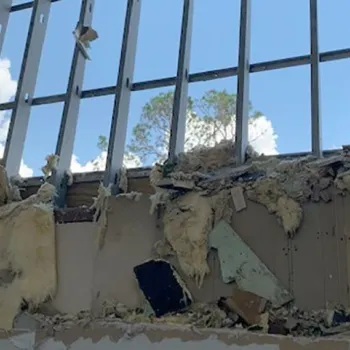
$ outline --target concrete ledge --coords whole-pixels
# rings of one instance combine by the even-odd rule
[[[4,350],[10,350],[15,348],[46,350],[63,350],[68,349],[72,350],[115,349],[138,349],[149,350],[154,349],[181,350],[200,349],[209,350],[213,349],[224,350],[297,350],[305,349],[310,350],[349,350],[350,343],[349,339],[341,339],[317,338],[313,339],[276,336],[238,331],[207,329],[195,330],[187,327],[145,324],[130,324],[121,323],[103,327],[93,327],[89,329],[74,328],[48,335],[46,331],[28,332],[27,334],[0,336],[0,347]],[[32,343],[35,338],[35,344]]]

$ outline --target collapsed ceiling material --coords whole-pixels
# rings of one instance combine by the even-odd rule
[[[0,285],[0,328],[11,329],[15,317],[24,301],[31,307],[35,307],[54,295],[56,291],[56,274],[55,227],[52,200],[55,194],[55,187],[48,183],[44,183],[39,189],[37,193],[23,200],[15,201],[10,197],[11,190],[9,182],[5,180],[7,176],[4,168],[0,166],[1,182],[0,192],[2,199],[6,193],[7,199],[1,203],[0,210],[0,272],[10,274],[13,278],[7,283]]]

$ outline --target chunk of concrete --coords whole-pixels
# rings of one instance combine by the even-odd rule
[[[209,235],[209,244],[211,248],[217,249],[220,263],[222,278],[225,283],[229,283],[235,281],[240,289],[251,292],[264,298],[271,302],[274,307],[282,306],[293,299],[290,293],[284,288],[280,282],[232,228],[232,227],[222,219],[214,228]]]
[[[171,264],[164,260],[160,259],[153,260],[150,260],[134,268],[134,272],[140,288],[154,311],[157,318],[169,313],[177,312],[191,305],[192,301],[192,298],[184,283]]]

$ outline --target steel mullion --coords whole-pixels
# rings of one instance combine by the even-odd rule
[[[235,137],[236,161],[237,166],[245,162],[245,155],[248,144],[248,129],[249,107],[249,83],[250,65],[249,60],[250,60],[251,18],[251,0],[241,0],[240,28],[239,41],[239,46],[238,69],[236,111],[236,133]]]
[[[169,153],[168,157],[170,162],[174,161],[177,154],[184,151],[186,124],[188,95],[189,71],[191,46],[193,15],[193,0],[184,0],[180,42],[177,73],[174,97],[169,144]]]
[[[318,27],[317,0],[310,0],[310,35],[311,57],[311,108],[311,146],[312,154],[318,157],[322,157],[322,129],[321,122],[320,99],[320,88],[319,67],[320,57],[319,53],[318,34]]]
[[[23,153],[28,126],[31,108],[31,104],[35,90],[37,78],[47,26],[51,5],[51,0],[36,0],[33,7],[26,44],[23,57],[14,105],[4,152],[3,161],[6,167],[9,176],[18,174]]]
[[[2,0],[0,6],[0,54],[2,51],[2,49],[8,24],[12,2],[12,0]]]
[[[118,191],[117,180],[118,171],[122,168],[125,148],[128,118],[132,85],[134,72],[136,53],[139,26],[141,9],[141,0],[128,0],[125,21],[117,82],[115,92],[115,96],[107,155],[107,159],[104,180],[105,186],[112,185],[112,192],[115,193]]]
[[[60,127],[55,153],[59,158],[56,170],[53,176],[52,180],[56,185],[58,194],[56,202],[58,206],[62,206],[65,200],[64,185],[62,188],[62,179],[66,171],[69,170],[73,152],[81,98],[82,85],[83,85],[86,60],[80,49],[78,44],[76,43],[74,50],[68,84]],[[93,11],[95,0],[82,0],[81,8],[78,22],[78,26],[91,26],[92,23]]]

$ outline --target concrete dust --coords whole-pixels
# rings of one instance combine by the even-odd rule
[[[55,187],[45,182],[39,189],[37,193],[21,201],[8,203],[0,207],[0,269],[10,271],[13,276],[13,281],[0,285],[0,328],[11,329],[13,321],[24,299],[30,306],[35,307],[54,295],[56,291],[56,263],[55,240],[55,226],[53,208],[51,203],[55,192]]]
[[[106,188],[101,182],[98,189],[98,196],[93,198],[94,202],[90,208],[90,209],[95,210],[93,217],[93,221],[97,226],[97,241],[99,249],[102,249],[104,245],[108,222],[109,200],[110,195],[111,197],[111,185]]]

